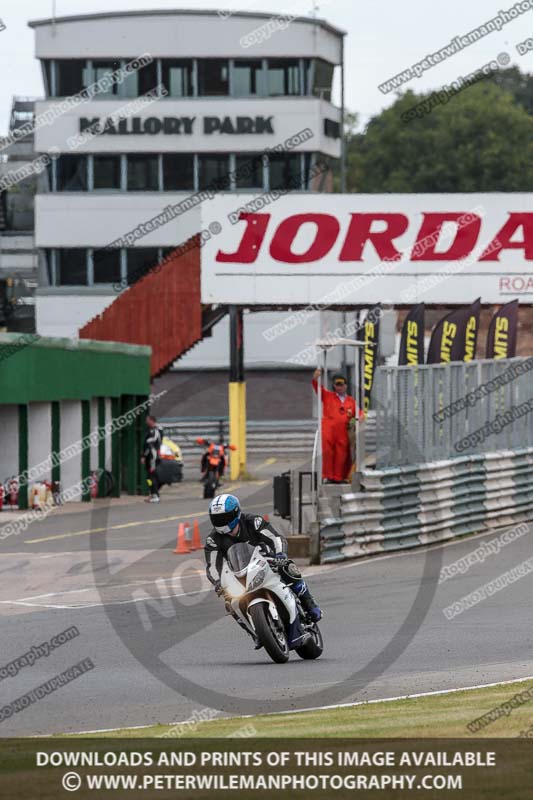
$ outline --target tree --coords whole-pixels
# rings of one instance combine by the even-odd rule
[[[429,113],[405,122],[401,116],[433,95],[418,95],[409,91],[399,97],[393,105],[372,119],[363,134],[350,134],[347,148],[348,176],[348,192],[436,192],[531,191],[533,187],[533,117],[527,113],[526,106],[532,82],[519,80],[512,70],[506,70],[505,88],[486,78],[451,97],[446,104],[435,106]],[[518,101],[518,96],[524,96],[523,104]]]
[[[525,108],[529,115],[533,115],[533,75],[522,73],[516,66],[505,70],[500,70],[493,75],[492,82],[496,85],[512,94],[516,101]]]

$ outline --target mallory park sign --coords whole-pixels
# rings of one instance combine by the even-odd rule
[[[271,116],[243,116],[231,117],[205,116],[201,118],[185,116],[177,117],[131,117],[119,120],[111,118],[87,118],[83,117],[79,119],[79,133],[88,132],[99,135],[147,135],[152,136],[161,134],[166,135],[192,135],[199,132],[209,135],[214,134],[245,135],[255,134],[260,135],[275,133]]]

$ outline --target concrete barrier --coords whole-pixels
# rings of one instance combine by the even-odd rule
[[[342,494],[339,516],[323,519],[320,524],[321,563],[333,562],[430,544],[463,535],[511,525],[533,519],[533,447],[463,457],[451,460],[384,470],[366,470],[362,473],[361,492]]]

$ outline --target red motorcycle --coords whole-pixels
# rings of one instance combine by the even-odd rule
[[[226,451],[230,450],[235,451],[237,450],[236,446],[222,443],[217,444],[206,439],[200,437],[195,440],[198,444],[206,448],[202,456],[201,465],[202,479],[204,486],[204,499],[213,498],[219,485],[220,479],[223,475],[227,464]]]

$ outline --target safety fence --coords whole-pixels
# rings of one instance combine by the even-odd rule
[[[373,396],[376,413],[376,468],[383,468],[428,462],[533,445],[533,357],[495,360],[480,360],[467,363],[457,362],[445,364],[398,367],[382,367],[377,370]]]
[[[419,465],[380,470],[365,470],[361,476],[361,492],[342,494],[339,517],[323,519],[320,523],[320,559],[323,563],[340,561],[385,552],[426,545],[463,535],[503,527],[533,519],[533,447],[517,450],[505,450]]]
[[[317,421],[311,420],[289,420],[259,421],[247,420],[247,451],[249,457],[266,458],[270,456],[283,457],[295,457],[304,460],[311,457]],[[204,417],[190,418],[168,418],[160,421],[165,434],[174,440],[182,449],[185,466],[192,466],[197,470],[202,449],[195,441],[198,436],[218,443],[221,434],[227,442],[229,435],[229,422],[227,418]]]

